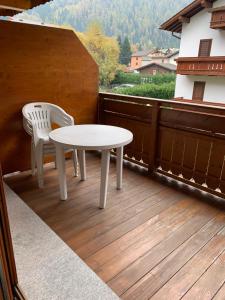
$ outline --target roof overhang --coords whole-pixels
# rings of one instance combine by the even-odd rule
[[[32,8],[42,4],[44,4],[51,0],[0,0],[0,16],[14,16],[14,15],[24,11],[25,10],[32,9]]]
[[[170,64],[163,64],[155,62],[150,62],[152,63],[147,64],[144,66],[140,67],[134,70],[136,70],[137,71],[142,70],[149,67],[153,66],[157,66],[162,68],[166,70],[172,71],[176,71],[176,66],[171,64],[170,68],[168,65]]]
[[[164,23],[160,26],[160,29],[173,32],[180,33],[181,33],[182,29],[182,24],[184,23],[188,23],[190,22],[190,18],[195,15],[199,12],[203,10],[205,8],[212,8],[213,4],[213,3],[218,0],[196,0],[191,3],[191,4],[187,6],[182,10]]]

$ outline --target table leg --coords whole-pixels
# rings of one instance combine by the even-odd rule
[[[108,185],[108,176],[109,170],[110,154],[110,150],[104,150],[102,151],[101,166],[101,177],[100,194],[100,208],[105,208],[106,204],[107,191]]]
[[[61,200],[67,200],[67,187],[65,169],[65,163],[64,148],[61,146],[56,144],[56,159],[58,171],[59,177],[60,195]]]
[[[117,188],[118,190],[122,189],[122,184],[123,168],[123,147],[121,147],[116,149],[117,153],[117,159],[116,163],[117,173]]]
[[[86,163],[85,154],[85,150],[77,150],[78,154],[79,163],[80,167],[81,180],[84,181],[86,180]]]
[[[36,145],[35,153],[37,168],[37,172],[38,182],[39,188],[43,188],[44,184],[43,173],[43,144],[40,140],[37,146]]]

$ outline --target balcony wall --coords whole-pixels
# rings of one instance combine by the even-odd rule
[[[177,61],[177,74],[184,75],[192,75],[213,76],[225,76],[225,57],[220,56],[222,57],[180,57]]]
[[[100,94],[99,117],[99,122],[104,124],[113,125],[124,127],[132,131],[134,135],[134,139],[132,143],[125,148],[125,158],[148,168],[150,172],[158,172],[217,195],[225,197],[225,189],[225,108],[195,104],[184,103],[173,101],[144,98],[109,94]]]
[[[0,156],[4,173],[13,172],[19,170],[25,170],[30,168],[30,139],[25,133],[22,127],[22,117],[21,110],[24,105],[29,102],[43,101],[54,103],[62,107],[69,113],[75,117],[76,123],[92,123],[96,121],[98,90],[98,68],[94,61],[76,36],[73,31],[64,29],[5,21],[0,21],[0,39],[1,43],[0,50],[0,98],[1,102],[0,111],[0,133],[1,141]]]

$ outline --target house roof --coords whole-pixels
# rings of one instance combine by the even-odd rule
[[[170,58],[178,54],[179,54],[179,50],[175,51],[171,53],[170,53],[165,57]]]
[[[176,71],[176,65],[168,63],[160,63],[152,62],[144,66],[140,67],[136,69],[137,71],[142,70],[149,67],[154,65],[159,66],[167,70],[174,71]]]
[[[138,51],[132,54],[132,57],[140,57],[147,56],[150,52],[150,50],[146,50],[148,51]]]
[[[201,11],[205,8],[209,8],[213,6],[212,5],[216,0],[196,0],[194,1],[179,12],[161,25],[160,29],[174,32],[181,33],[182,29],[182,26],[183,22],[188,22],[189,19]]]
[[[0,0],[0,16],[14,16],[14,15],[22,12],[25,10],[30,9],[32,8],[50,1],[50,0],[9,0]]]

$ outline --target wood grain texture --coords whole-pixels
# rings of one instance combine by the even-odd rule
[[[1,143],[5,145],[0,150],[0,155],[4,174],[20,170],[26,170],[30,168],[30,155],[29,138],[25,133],[22,127],[22,118],[21,109],[26,103],[39,101],[50,102],[59,105],[75,118],[75,123],[93,123],[96,121],[98,90],[98,67],[92,58],[76,36],[73,31],[59,28],[50,27],[25,24],[7,21],[0,21],[0,38],[1,42],[0,53],[0,98],[1,102],[0,113],[1,117],[0,124],[0,129]]]
[[[129,163],[124,164],[124,186],[122,191],[116,190],[116,167],[114,163],[110,164],[109,185],[109,191],[106,210],[98,210],[100,175],[100,160],[98,156],[87,154],[87,170],[88,180],[80,183],[79,178],[73,177],[73,168],[71,160],[66,162],[69,197],[68,201],[60,202],[57,176],[57,172],[52,165],[45,166],[46,187],[42,190],[37,188],[36,179],[31,177],[28,172],[7,178],[7,182],[38,215],[106,282],[122,299],[180,299],[185,296],[194,299],[199,295],[217,295],[219,300],[224,293],[224,268],[223,264],[225,244],[224,234],[225,224],[224,207],[223,203],[217,202],[215,197],[190,193],[181,191],[177,184],[161,179],[156,180],[149,177],[147,171],[138,167],[131,167]],[[213,282],[209,284],[210,278],[216,274]]]
[[[22,9],[30,9],[34,7],[45,3],[49,1],[50,0],[0,0],[0,5]]]

